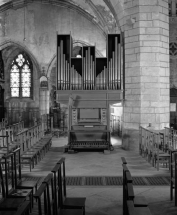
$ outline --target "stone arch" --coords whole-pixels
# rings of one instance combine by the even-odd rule
[[[10,75],[9,77],[10,71],[11,63],[15,56],[21,52],[23,52],[27,54],[30,59],[33,66],[33,72],[32,70],[33,77],[33,81],[32,79],[33,85],[32,101],[31,98],[27,99],[27,100],[31,102],[34,101],[34,93],[36,92],[37,88],[37,83],[39,80],[40,75],[40,71],[39,66],[35,58],[26,47],[19,43],[11,41],[7,41],[1,44],[0,43],[0,48],[2,51],[3,58],[4,62],[4,66],[5,84],[5,100],[7,100],[11,98],[10,95]],[[18,100],[18,98],[15,99]]]
[[[4,41],[4,42],[0,44],[0,50],[11,49],[9,48],[13,47],[17,49],[21,49],[19,50],[26,52],[29,56],[32,61],[33,65],[36,69],[38,73],[38,78],[40,75],[40,68],[38,63],[33,55],[28,49],[28,48],[24,46],[25,45],[18,42],[12,41],[12,40],[10,41]]]

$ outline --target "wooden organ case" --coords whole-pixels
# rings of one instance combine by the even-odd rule
[[[57,89],[56,98],[57,102],[68,105],[68,144],[70,149],[82,149],[80,148],[89,149],[94,148],[105,149],[109,149],[111,145],[110,138],[110,104],[120,102],[122,98],[121,82],[122,76],[121,49],[122,51],[121,42],[121,36],[118,34],[111,34],[107,36],[107,57],[95,58],[95,46],[86,46],[82,47],[82,56],[75,58],[72,57],[72,39],[71,35],[57,35]]]

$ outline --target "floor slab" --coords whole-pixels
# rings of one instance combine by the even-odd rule
[[[155,168],[139,155],[138,151],[126,151],[121,148],[121,140],[115,138],[114,141],[115,142],[114,149],[110,154],[105,154],[102,152],[80,152],[73,154],[64,153],[63,148],[67,143],[67,137],[62,137],[58,138],[54,137],[52,142],[52,146],[49,152],[45,156],[42,161],[39,162],[31,172],[29,172],[29,168],[22,168],[23,176],[39,177],[43,177],[47,175],[61,157],[66,157],[66,176],[122,176],[122,166],[121,157],[125,157],[128,163],[127,165],[133,177],[134,176],[170,176],[169,169],[162,166],[159,171]],[[86,215],[122,215],[122,186],[67,186],[67,192],[68,196],[86,196]],[[174,205],[174,201],[170,201],[170,186],[134,186],[134,191],[136,195],[144,196],[149,204],[149,207],[153,215],[173,215],[177,214],[177,209]]]

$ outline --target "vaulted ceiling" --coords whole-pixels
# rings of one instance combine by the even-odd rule
[[[114,7],[118,2],[122,2],[125,0],[53,0],[61,3],[69,3],[75,7],[77,7],[76,6],[80,8],[91,15],[92,16],[94,21],[102,28],[105,33],[117,33],[118,29],[118,24],[116,12],[114,8]],[[5,4],[18,4],[18,2],[30,3],[32,1],[24,0],[11,0],[13,1],[7,0],[0,0],[0,6],[2,6]],[[44,0],[40,0],[39,2],[43,2],[44,1],[45,3],[48,1]]]

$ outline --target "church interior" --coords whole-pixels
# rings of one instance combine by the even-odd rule
[[[177,64],[177,0],[52,0],[0,0],[0,215],[59,215],[115,215],[172,215],[177,213]]]

